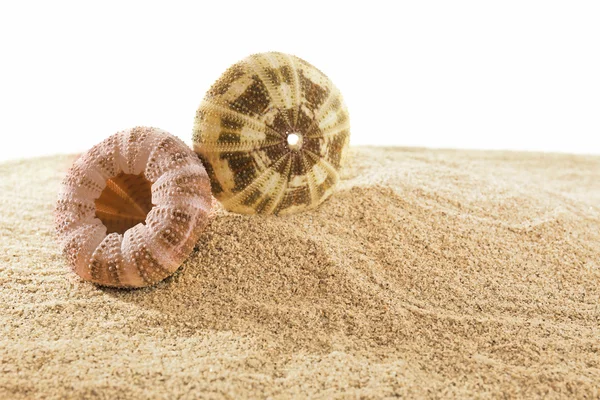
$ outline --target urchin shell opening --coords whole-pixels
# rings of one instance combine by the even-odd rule
[[[302,135],[296,132],[292,132],[287,134],[287,136],[286,140],[288,145],[290,149],[295,150],[299,150],[302,146]]]
[[[129,229],[140,223],[145,223],[147,215],[153,207],[151,190],[152,184],[143,174],[127,174],[122,172],[114,177],[107,179],[106,186],[103,190],[99,198],[95,200],[95,215],[104,225],[107,229],[107,234],[114,233],[124,234]]]

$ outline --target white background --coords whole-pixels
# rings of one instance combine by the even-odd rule
[[[111,2],[3,1],[0,5],[0,160],[48,154],[82,152],[114,132],[137,125],[159,126],[190,143],[194,113],[208,87],[231,64],[254,52],[276,50],[299,55],[325,72],[343,92],[351,115],[353,144],[554,151],[600,154],[600,2],[575,1],[486,1],[342,2],[312,1],[276,2],[245,1],[239,4],[216,0],[208,2]]]

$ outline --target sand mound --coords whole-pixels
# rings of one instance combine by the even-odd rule
[[[220,210],[187,262],[174,276],[152,288],[132,291],[101,288],[81,281],[67,268],[54,243],[51,213],[58,185],[73,156],[65,156],[0,164],[0,390],[0,398],[73,397],[125,398],[266,397],[377,397],[401,395],[436,397],[462,397],[506,394],[513,397],[598,397],[600,373],[600,157],[514,153],[357,148],[338,192],[318,210],[288,217],[256,217],[231,214]]]

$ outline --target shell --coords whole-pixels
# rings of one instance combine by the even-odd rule
[[[75,272],[84,279],[100,285],[131,288],[149,286],[171,275],[189,255],[207,223],[211,205],[210,185],[206,171],[193,151],[179,139],[160,129],[144,127],[137,127],[113,135],[93,147],[74,162],[62,184],[55,211],[56,231],[62,250]]]
[[[253,54],[230,67],[208,91],[196,114],[193,137],[194,149],[201,159],[210,177],[213,195],[230,211],[248,214],[288,214],[315,208],[331,195],[339,179],[339,171],[344,161],[350,136],[348,112],[339,91],[325,74],[307,62],[295,56],[276,52]],[[291,142],[292,137],[298,139],[297,143]]]

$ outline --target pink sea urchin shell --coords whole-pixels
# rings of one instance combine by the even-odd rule
[[[195,153],[179,139],[162,130],[145,127],[137,127],[113,135],[95,146],[75,161],[63,182],[56,208],[56,229],[63,252],[76,273],[84,279],[104,286],[127,287],[142,287],[154,284],[171,275],[189,255],[207,223],[211,205],[210,185],[207,173]]]

